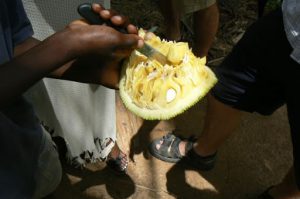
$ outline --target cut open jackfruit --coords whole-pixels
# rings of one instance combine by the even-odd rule
[[[154,35],[148,36],[143,30],[139,30],[139,35],[144,38],[146,42],[166,56],[170,63],[163,65],[155,60],[151,60],[137,51],[134,51],[123,66],[120,83],[120,95],[123,102],[128,109],[137,115],[148,120],[164,120],[169,119],[183,112],[204,97],[217,81],[217,79],[214,74],[205,64],[207,58],[199,58],[194,55],[189,48],[188,43],[182,42],[175,42],[162,40],[158,37]]]

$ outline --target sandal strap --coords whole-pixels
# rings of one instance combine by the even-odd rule
[[[128,165],[128,161],[125,165],[122,165],[122,159],[127,159],[127,155],[121,151],[120,151],[117,157],[115,158],[109,157],[106,162],[108,166],[112,168],[114,170],[121,173],[125,171]]]
[[[102,147],[105,147],[101,150],[100,150],[97,148],[100,152],[100,156],[104,158],[102,159],[107,159],[109,155],[116,143],[114,143],[116,142],[112,140],[109,142],[110,139],[105,139]],[[100,141],[99,139],[98,142]]]
[[[182,140],[171,133],[166,134],[168,135],[163,136],[161,140],[160,140],[162,143],[159,150],[161,155],[165,156],[163,157],[176,158],[182,158],[182,157],[179,151],[179,144],[181,141]]]

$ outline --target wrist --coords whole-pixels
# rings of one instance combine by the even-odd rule
[[[52,52],[57,55],[58,59],[62,61],[63,62],[67,62],[72,60],[76,58],[78,55],[76,48],[76,44],[74,42],[74,37],[72,31],[68,30],[65,30],[58,32],[53,35],[45,40],[45,43],[52,47],[55,52]]]

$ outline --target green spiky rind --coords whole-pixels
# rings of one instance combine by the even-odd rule
[[[187,110],[202,99],[216,83],[217,79],[214,73],[209,68],[205,66],[205,69],[208,73],[208,78],[203,81],[202,84],[195,88],[191,91],[189,96],[188,96],[183,100],[179,100],[174,107],[170,108],[155,110],[145,109],[147,108],[141,108],[135,105],[130,97],[126,92],[124,88],[125,88],[125,83],[126,79],[125,75],[126,67],[123,67],[121,80],[120,81],[120,96],[126,108],[138,116],[146,120],[167,120],[172,118],[182,113]]]

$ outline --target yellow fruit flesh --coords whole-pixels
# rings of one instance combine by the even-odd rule
[[[182,112],[191,106],[204,96],[217,80],[211,70],[205,66],[205,58],[201,59],[194,56],[194,55],[188,47],[188,44],[181,42],[177,43],[169,41],[161,41],[159,37],[153,36],[149,40],[148,38],[147,43],[155,48],[167,57],[169,64],[163,65],[154,60],[150,60],[146,57],[135,50],[124,65],[123,76],[120,82],[120,89],[121,97],[128,108],[138,115],[146,119],[168,119]],[[145,33],[140,29],[140,36],[144,37]]]

